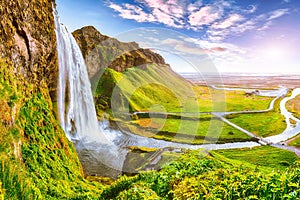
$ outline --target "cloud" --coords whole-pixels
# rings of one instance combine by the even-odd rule
[[[210,6],[206,6],[199,9],[200,10],[191,13],[188,18],[188,21],[191,26],[198,26],[207,25],[215,21],[221,17],[221,13],[220,12],[217,8]]]
[[[109,2],[108,6],[116,12],[117,12],[119,16],[125,19],[130,19],[139,22],[159,23],[169,27],[180,29],[189,29],[199,32],[202,37],[214,41],[221,41],[231,36],[238,36],[248,31],[264,31],[268,29],[273,25],[273,21],[289,13],[289,9],[277,9],[263,14],[255,15],[258,7],[257,5],[249,5],[245,7],[237,6],[234,1],[216,0],[208,3],[201,0],[197,0],[190,3],[186,0],[135,0],[135,4],[123,3],[118,4],[111,1]]]
[[[207,50],[202,48],[197,45],[192,44],[194,43],[189,43],[184,41],[172,38],[167,38],[169,39],[162,40],[161,43],[163,45],[165,45],[177,51],[177,54],[192,54],[196,55],[203,54],[208,52]]]
[[[171,49],[176,51],[177,54],[186,55],[202,55],[206,54],[215,53],[225,52],[227,51],[227,47],[226,47],[221,44],[206,42],[204,41],[186,37],[177,38],[179,39],[174,38],[170,38],[166,39],[160,41],[160,44],[167,48]]]
[[[197,10],[199,10],[199,8],[203,5],[202,1],[196,1],[195,3],[191,3],[187,5],[187,11],[191,13]]]
[[[184,10],[182,4],[185,2],[181,0],[166,0],[168,1],[160,0],[145,0],[140,2],[144,2],[149,8],[158,9],[162,11],[171,16],[174,16],[175,18],[179,18],[183,17],[184,13]]]
[[[238,14],[233,14],[229,16],[229,17],[222,21],[216,23],[212,25],[212,28],[217,29],[223,29],[228,28],[234,25],[235,25],[235,23],[242,21],[245,19],[244,17]]]
[[[286,14],[288,14],[288,11],[290,10],[286,9],[279,9],[277,10],[276,10],[270,13],[270,15],[268,19],[266,20],[272,20],[280,17]]]
[[[155,22],[156,20],[154,16],[143,11],[140,7],[128,4],[124,4],[123,6],[120,6],[116,4],[111,3],[109,6],[109,7],[118,12],[119,12],[119,16],[126,19],[132,19],[137,21],[138,22]]]
[[[248,10],[247,8],[246,13],[253,13],[257,10],[257,6],[255,5],[249,5]]]
[[[210,49],[212,52],[224,52],[228,49],[221,47],[214,47]]]
[[[261,14],[251,19],[245,17],[238,14],[233,14],[223,21],[216,23],[213,24],[207,32],[208,38],[212,41],[220,41],[231,35],[237,36],[242,34],[248,31],[254,30],[257,31],[264,31],[268,29],[273,25],[273,21],[278,18],[289,13],[289,9],[279,9],[269,12],[270,13]]]
[[[182,8],[178,3],[177,0],[169,0],[165,2],[162,0],[146,0],[142,2],[146,7],[151,9],[146,10],[139,6],[126,3],[120,5],[110,2],[108,6],[115,11],[119,13],[119,16],[125,19],[130,19],[134,20],[138,22],[152,22],[161,23],[166,25],[170,27],[179,28],[183,28],[183,23],[182,19],[184,12]]]

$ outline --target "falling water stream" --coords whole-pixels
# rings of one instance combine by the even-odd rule
[[[94,105],[90,82],[84,60],[80,49],[74,38],[64,25],[59,22],[59,18],[56,11],[54,14],[55,19],[57,46],[59,65],[59,78],[58,101],[59,117],[61,126],[65,132],[68,139],[74,143],[84,168],[88,168],[90,162],[97,163],[97,171],[101,170],[103,174],[107,174],[114,173],[116,171],[121,171],[127,150],[121,149],[112,143],[112,139],[109,134],[111,130],[99,125]],[[84,153],[88,151],[88,155]]]
[[[59,23],[59,18],[56,13],[55,16],[56,34],[59,65],[59,83],[58,104],[60,123],[70,141],[77,141],[94,142],[95,140],[102,143],[108,143],[108,142],[103,134],[99,129],[90,83],[84,59],[80,49],[74,38],[64,25]]]

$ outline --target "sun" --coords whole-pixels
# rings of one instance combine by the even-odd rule
[[[266,49],[265,48],[264,55],[265,57],[269,59],[281,59],[285,57],[286,55],[286,50],[284,48],[280,47],[276,46],[278,47],[270,47]]]

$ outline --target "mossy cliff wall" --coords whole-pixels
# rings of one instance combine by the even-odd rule
[[[0,14],[1,18],[0,27],[0,199],[86,199],[98,192],[99,187],[89,185],[84,181],[81,166],[73,144],[68,140],[55,117],[52,102],[56,100],[58,68],[54,19],[53,14],[52,1],[44,0],[1,0],[0,5]]]
[[[0,5],[0,14],[1,18],[0,27],[0,57],[8,59],[13,63],[14,69],[14,73],[19,73],[26,78],[26,80],[37,86],[44,80],[49,88],[50,94],[54,101],[56,98],[56,91],[57,85],[58,67],[54,21],[52,3],[52,1],[46,0],[1,0]]]

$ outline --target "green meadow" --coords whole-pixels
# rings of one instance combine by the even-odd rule
[[[237,130],[216,118],[210,115],[200,115],[199,118],[187,118],[183,119],[179,118],[153,118],[155,117],[147,118],[143,118],[133,121],[125,126],[129,127],[132,132],[139,135],[176,142],[196,144],[211,143],[221,143],[243,141],[248,141],[252,140],[249,136],[238,130]]]
[[[283,115],[281,115],[279,107],[279,104],[281,99],[279,99],[275,102],[274,107],[272,111],[261,113],[239,114],[233,114],[226,116],[227,119],[237,125],[253,133],[258,136],[262,137],[266,137],[278,134],[284,131],[286,127],[285,119]]]

